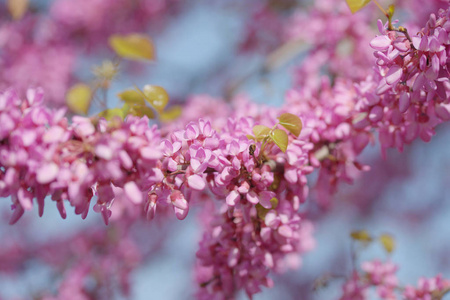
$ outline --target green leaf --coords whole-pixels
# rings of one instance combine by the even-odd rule
[[[118,56],[128,59],[135,60],[154,60],[155,54],[154,46],[150,38],[143,34],[134,33],[127,35],[112,35],[109,39],[109,44]]]
[[[275,129],[271,134],[271,138],[280,149],[284,152],[286,152],[288,144],[288,140],[289,141],[287,133],[283,130],[279,129]]]
[[[129,110],[129,114],[131,114],[140,117],[146,116],[150,119],[154,119],[155,118],[155,114],[153,110],[149,107],[144,105],[134,105],[136,106],[131,106]]]
[[[272,205],[272,208],[269,209],[265,208],[260,204],[259,203],[255,205],[256,211],[257,209],[257,214],[260,219],[264,221],[265,217],[270,210],[275,209],[278,205],[278,199],[274,197],[270,201]]]
[[[302,129],[302,124],[301,119],[297,116],[293,114],[287,113],[285,113],[278,117],[280,125],[281,125],[285,128],[291,133],[295,136],[297,137],[299,136]]]
[[[269,127],[262,125],[255,125],[252,129],[252,130],[254,134],[254,138],[256,141],[260,141],[262,140],[269,135],[271,130]]]
[[[29,5],[29,0],[7,0],[7,7],[9,12],[14,20],[20,20],[25,14],[28,9]]]
[[[139,91],[133,90],[126,90],[122,92],[121,92],[118,94],[117,95],[122,101],[130,105],[145,105],[145,102],[144,97]]]
[[[89,109],[92,97],[92,91],[88,85],[82,83],[78,83],[71,87],[68,91],[66,95],[66,103],[68,107],[72,112],[80,114],[87,114]]]
[[[165,111],[160,114],[160,121],[164,122],[168,122],[176,119],[180,117],[182,113],[182,107],[179,105],[176,105],[172,106]]]
[[[372,238],[369,233],[365,230],[358,230],[360,231],[355,231],[351,232],[351,237],[355,240],[362,242],[367,243],[372,241]]]
[[[395,12],[395,7],[394,5],[390,5],[388,8],[387,13],[388,11],[389,18],[392,18]]]
[[[109,121],[113,119],[114,118],[119,118],[123,120],[126,117],[127,113],[124,107],[122,108],[117,108],[107,109],[103,111],[98,114],[99,117],[102,117]]]
[[[391,235],[387,234],[384,234],[379,237],[379,240],[384,248],[388,253],[392,253],[395,248],[395,241],[393,237]]]
[[[168,103],[169,99],[169,95],[167,93],[165,89],[159,86],[147,85],[145,85],[142,91],[143,94],[146,101],[160,113],[161,113]]]
[[[371,0],[346,0],[347,3],[352,13],[354,13],[358,11],[368,4]]]

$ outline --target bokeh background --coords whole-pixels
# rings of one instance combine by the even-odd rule
[[[301,269],[275,277],[275,288],[256,295],[254,299],[338,299],[342,280],[337,279],[318,291],[312,291],[315,280],[328,273],[347,274],[351,267],[351,241],[349,234],[352,230],[365,229],[374,234],[388,233],[394,236],[397,244],[391,260],[400,265],[398,276],[403,283],[415,283],[420,276],[434,276],[438,273],[450,278],[450,225],[450,157],[448,147],[450,143],[450,126],[442,126],[429,144],[418,140],[401,152],[389,151],[385,160],[381,158],[379,145],[375,144],[364,152],[362,161],[373,168],[352,185],[342,185],[329,210],[321,210],[310,203],[305,208],[315,210],[315,225],[316,249],[304,256]],[[262,104],[278,106],[283,102],[285,92],[292,85],[292,68],[303,60],[304,56],[301,51],[292,59],[277,70],[264,74],[258,71],[267,57],[267,51],[241,52],[243,39],[254,8],[262,3],[243,3],[239,1],[184,1],[165,21],[163,26],[144,28],[153,38],[157,51],[156,63],[136,67],[129,75],[124,69],[109,91],[109,104],[113,107],[118,104],[114,94],[133,85],[142,86],[149,83],[165,87],[170,94],[172,103],[182,103],[192,94],[207,94],[216,98],[224,98],[228,87],[237,80],[245,78],[237,91]],[[191,299],[195,291],[192,269],[198,242],[201,236],[195,210],[183,222],[173,220],[170,224],[154,222],[146,226],[144,235],[153,249],[151,256],[133,272],[131,299]],[[99,215],[91,213],[85,221],[72,213],[69,207],[67,220],[61,219],[54,205],[48,205],[42,218],[37,217],[37,208],[13,226],[6,225],[10,210],[10,199],[1,199],[0,207],[3,217],[0,224],[0,250],[9,238],[26,239],[38,243],[60,236],[67,236],[79,231],[90,231],[93,227],[104,226]],[[30,260],[19,274],[0,273],[0,299],[28,298],[34,291],[50,289],[55,280],[50,269],[38,261]],[[76,59],[76,78],[89,80],[91,66],[112,55],[109,49],[99,49]],[[360,260],[387,257],[381,246],[374,244],[361,252]],[[31,1],[34,7],[45,14],[54,2],[48,1]]]

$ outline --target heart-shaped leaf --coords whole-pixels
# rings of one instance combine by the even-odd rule
[[[155,52],[153,43],[149,37],[143,34],[134,33],[127,35],[112,35],[109,39],[109,43],[118,56],[128,59],[135,60],[154,60],[155,56]]]
[[[351,233],[351,237],[355,240],[366,243],[368,243],[372,241],[372,238],[369,233],[365,230],[360,230],[358,231],[354,231]]]
[[[122,101],[130,105],[145,105],[145,102],[144,97],[141,92],[134,90],[126,90],[122,92],[121,92],[118,94],[117,95]]]
[[[347,3],[352,13],[354,13],[358,11],[368,4],[371,0],[346,0]]]
[[[76,84],[69,89],[66,95],[66,103],[68,107],[72,112],[80,114],[87,114],[89,109],[92,97],[92,92],[90,88],[87,84],[80,83]]]
[[[283,130],[279,129],[275,129],[271,134],[271,138],[280,149],[284,152],[286,152],[288,144],[288,140],[289,141],[287,133]]]
[[[395,241],[393,237],[391,235],[387,234],[384,234],[379,237],[379,240],[384,248],[388,253],[392,253],[395,248]]]
[[[142,91],[145,99],[148,103],[160,113],[161,113],[168,103],[169,99],[169,96],[165,90],[165,89],[159,86],[147,85],[145,85]]]
[[[302,129],[302,124],[301,119],[297,116],[293,114],[289,113],[285,113],[278,117],[280,125],[281,125],[285,128],[291,133],[295,136],[297,137],[299,136]]]
[[[262,125],[255,125],[252,129],[254,136],[254,137],[256,141],[260,141],[262,140],[269,135],[271,130],[269,127]]]

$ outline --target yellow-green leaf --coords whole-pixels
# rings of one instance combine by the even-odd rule
[[[283,130],[279,129],[275,129],[271,134],[271,138],[280,149],[284,152],[286,152],[288,144],[288,137],[287,133]]]
[[[75,113],[83,114],[87,114],[89,109],[92,97],[92,92],[90,88],[87,84],[80,83],[76,84],[69,89],[66,95],[66,103],[69,109]]]
[[[387,234],[384,234],[379,237],[379,240],[384,248],[388,253],[392,253],[395,248],[395,241],[393,237],[391,235]]]
[[[29,0],[7,0],[7,7],[9,11],[9,12],[14,20],[20,20],[25,14],[28,9],[29,4]]]
[[[390,18],[392,18],[395,12],[395,6],[393,5],[391,5],[389,6],[387,11]]]
[[[148,36],[143,34],[134,33],[127,35],[112,35],[109,39],[109,43],[118,56],[125,58],[135,60],[153,60],[155,57],[155,53],[154,46],[151,40]]]
[[[144,97],[139,91],[133,90],[126,90],[122,92],[121,92],[118,94],[117,95],[122,101],[130,105],[145,105],[145,102]]]
[[[181,116],[182,112],[182,107],[178,105],[174,105],[166,110],[160,114],[160,121],[164,122],[168,122],[176,119]]]
[[[280,125],[281,125],[285,128],[291,133],[295,136],[297,137],[299,136],[302,129],[302,124],[301,119],[297,116],[293,114],[289,113],[285,113],[278,117]]]
[[[351,234],[351,236],[353,239],[358,241],[367,243],[372,241],[372,238],[369,233],[365,230],[360,230],[358,231],[353,231]]]
[[[270,201],[272,205],[273,206],[269,209],[265,208],[260,204],[259,203],[255,205],[255,209],[256,207],[258,217],[262,220],[264,220],[266,215],[270,210],[275,209],[278,205],[278,199],[274,197]]]
[[[145,85],[142,91],[144,95],[146,101],[160,113],[161,113],[168,103],[169,99],[169,96],[165,90],[165,89],[159,86],[147,85]]]
[[[260,141],[269,135],[271,130],[269,127],[262,125],[255,125],[252,129],[254,135],[254,139],[258,141]]]
[[[151,119],[153,119],[155,118],[155,114],[153,110],[149,107],[144,105],[134,105],[136,106],[131,106],[129,112],[131,114],[140,117],[146,116]]]
[[[123,108],[111,108],[113,109],[108,109],[103,111],[98,114],[99,116],[104,118],[109,121],[113,119],[114,118],[119,118],[123,120],[126,116],[126,113]]]
[[[358,11],[368,4],[371,0],[346,0],[347,3],[352,13],[354,13]]]

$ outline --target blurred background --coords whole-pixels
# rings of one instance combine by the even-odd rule
[[[120,23],[111,26],[107,20],[113,16],[125,24],[124,31],[144,31],[152,37],[156,48],[156,63],[124,65],[108,91],[108,106],[118,106],[117,93],[134,85],[150,84],[163,86],[169,92],[171,104],[181,104],[193,95],[206,94],[213,98],[226,99],[232,95],[245,95],[257,103],[278,107],[283,103],[286,91],[294,84],[294,72],[305,56],[308,46],[302,45],[285,61],[275,68],[264,69],[267,59],[287,38],[279,33],[293,15],[312,6],[310,1],[139,1],[148,10],[141,15],[132,13],[122,16],[111,7],[113,1],[87,0],[36,1],[30,0],[30,10],[19,26],[13,25],[2,1],[1,7],[0,51],[2,88],[29,74],[19,85],[47,85],[53,92],[49,106],[61,106],[61,93],[51,85],[57,82],[65,89],[75,82],[92,80],[91,67],[113,56],[104,42],[115,25],[120,30]],[[351,267],[351,231],[364,229],[374,234],[388,233],[395,237],[397,246],[390,259],[400,266],[398,277],[402,283],[415,284],[421,276],[432,277],[439,273],[450,278],[450,227],[448,223],[450,216],[450,158],[446,147],[450,144],[450,129],[448,125],[439,128],[436,135],[429,144],[418,140],[401,152],[389,151],[386,159],[381,158],[379,145],[375,144],[364,152],[361,161],[371,167],[371,171],[365,173],[352,185],[342,185],[331,206],[325,210],[308,203],[315,225],[316,249],[303,257],[301,269],[274,277],[275,287],[255,296],[254,299],[339,299],[342,280],[333,280],[325,287],[313,292],[314,281],[327,273],[349,274]],[[42,219],[37,216],[37,210],[27,214],[15,225],[9,227],[10,199],[2,199],[0,231],[0,299],[29,299],[42,291],[54,291],[60,279],[54,269],[36,257],[34,251],[41,251],[47,241],[60,240],[48,253],[54,253],[71,246],[70,237],[83,233],[107,232],[100,216],[91,212],[85,221],[68,209],[68,218],[62,221],[54,204],[47,205]],[[194,297],[193,268],[197,244],[201,237],[199,222],[194,210],[183,222],[176,220],[143,222],[134,234],[140,246],[149,250],[131,275],[130,299],[190,299]],[[41,65],[45,58],[37,57],[38,63],[28,56],[14,57],[11,44],[21,35],[29,35],[32,28],[33,38],[43,40],[37,47],[60,47],[70,66]],[[75,55],[69,47],[56,45],[57,36],[82,37],[84,27],[97,30],[81,42],[81,55]],[[360,261],[387,257],[381,246],[375,244],[360,252]],[[45,83],[33,78],[38,72],[31,67],[49,69]],[[376,19],[382,17],[369,7],[367,15],[374,15],[371,27],[375,30]],[[51,23],[58,19],[66,33],[60,33]],[[14,73],[20,61],[24,64],[19,74]],[[405,10],[400,16],[406,19],[413,14]],[[71,14],[73,23],[61,22]],[[332,6],[337,1],[318,1]],[[96,113],[101,108],[93,106],[90,113]],[[47,16],[36,20],[30,14]],[[116,295],[115,300],[126,296]]]

